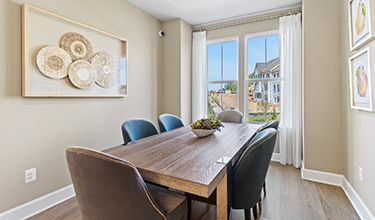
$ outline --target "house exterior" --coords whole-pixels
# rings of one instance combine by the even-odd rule
[[[255,71],[248,76],[252,79],[255,80],[253,88],[252,87],[253,91],[248,92],[253,94],[253,99],[259,101],[263,100],[263,96],[266,101],[273,104],[278,104],[280,101],[280,83],[279,79],[280,73],[280,58],[276,58],[267,62],[261,63],[256,63],[254,70]],[[259,79],[259,81],[256,80]]]

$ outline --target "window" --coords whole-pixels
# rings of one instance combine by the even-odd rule
[[[279,55],[280,51],[279,42],[279,36],[276,30],[272,32],[265,33],[255,36],[246,36],[245,38],[247,61],[245,68],[246,72],[245,79],[246,79],[245,83],[248,87],[245,102],[245,110],[248,114],[247,118],[249,122],[264,122],[279,119],[280,111],[280,80],[279,75],[280,59]]]
[[[238,68],[238,41],[235,39],[225,39],[227,40],[215,41],[208,41],[207,50],[207,84],[208,92],[207,99],[208,97],[207,113],[208,117],[215,117],[220,111],[225,110],[238,108],[237,82]]]

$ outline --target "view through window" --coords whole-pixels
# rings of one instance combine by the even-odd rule
[[[247,63],[248,75],[247,79],[248,91],[248,101],[247,105],[248,117],[248,122],[264,122],[279,119],[280,111],[280,70],[280,58],[279,35],[271,35],[247,39]]]
[[[208,86],[207,84],[208,92],[208,107],[207,111],[208,117],[215,117],[221,110],[236,109],[237,107],[237,87],[238,83],[237,81],[238,55],[238,51],[237,41],[227,41],[223,42],[217,43],[207,45],[207,76]]]

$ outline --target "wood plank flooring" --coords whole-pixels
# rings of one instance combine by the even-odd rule
[[[300,170],[289,166],[283,166],[277,163],[271,163],[267,178],[267,196],[262,199],[262,212],[259,220],[297,220],[301,219],[312,220],[352,220],[360,219],[342,189],[338,187],[302,180],[300,176]],[[75,197],[30,218],[30,220],[81,220],[77,203]],[[192,219],[197,220],[207,220],[216,219],[216,207],[196,201],[192,201]],[[244,219],[244,214],[243,210],[232,210],[231,215],[231,220]]]

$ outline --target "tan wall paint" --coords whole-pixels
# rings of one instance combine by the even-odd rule
[[[342,136],[341,93],[341,84],[340,31],[340,11],[339,2],[342,0],[305,0],[303,4],[304,66],[304,160],[305,168],[336,173],[344,173],[344,157]]]
[[[179,116],[185,124],[191,123],[191,59],[192,37],[192,26],[181,19],[174,19],[163,23],[163,29],[166,33],[164,38],[162,39],[163,69],[160,75],[159,90],[159,99],[161,104],[159,107],[159,114],[168,113]]]
[[[157,20],[124,0],[67,0],[63,1],[55,0],[28,0],[27,2],[77,20],[128,39],[129,43],[129,97],[125,98],[21,98],[21,4],[24,0],[0,0],[0,157],[0,173],[2,177],[0,183],[0,212],[1,212],[58,189],[71,183],[64,154],[66,147],[76,145],[98,149],[102,149],[123,143],[120,127],[124,120],[139,117],[156,121],[157,115],[157,74],[160,69],[161,41],[157,34],[161,27],[161,23]],[[37,167],[37,181],[28,184],[24,184],[24,170],[32,167]]]
[[[375,152],[375,142],[373,138],[375,127],[375,114],[373,113],[355,110],[351,109],[350,104],[349,69],[348,62],[348,58],[356,52],[350,52],[349,45],[348,9],[346,0],[341,2],[341,40],[341,47],[342,51],[341,56],[341,60],[342,96],[342,104],[344,127],[343,139],[345,143],[344,148],[346,164],[344,174],[348,180],[366,204],[372,213],[375,213],[375,192],[373,189],[375,185],[375,177],[374,173],[375,169],[375,162],[374,158]],[[358,166],[363,167],[363,182],[359,181]]]
[[[159,99],[161,104],[159,107],[159,114],[168,113],[173,114],[179,116],[181,115],[180,102],[181,104],[180,95],[180,85],[181,77],[180,73],[181,67],[181,60],[180,56],[181,52],[181,40],[180,26],[181,22],[180,19],[175,19],[163,23],[163,29],[165,33],[165,36],[162,40],[162,57],[163,63],[162,68],[163,70],[160,75],[159,92]]]

